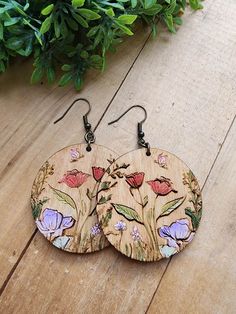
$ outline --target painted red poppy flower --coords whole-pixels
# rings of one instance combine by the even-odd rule
[[[96,166],[92,167],[92,171],[94,179],[98,182],[100,181],[103,176],[105,172],[105,169],[100,167],[94,167]]]
[[[68,171],[66,173],[61,180],[58,181],[58,183],[64,183],[68,186],[72,188],[77,188],[81,186],[87,179],[90,175],[82,172],[83,171],[79,171],[76,169],[72,169],[74,170]]]
[[[171,192],[177,193],[177,192],[172,186],[172,182],[168,179],[164,177],[159,178],[161,179],[156,178],[155,180],[147,181],[147,182],[151,187],[154,193],[158,195],[164,196],[170,193]]]
[[[126,182],[133,188],[139,188],[142,184],[144,179],[144,175],[146,175],[142,172],[137,172],[127,175],[126,176]]]

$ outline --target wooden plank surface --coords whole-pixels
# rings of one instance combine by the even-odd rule
[[[86,104],[77,105],[73,110],[76,114],[70,113],[63,122],[54,125],[53,121],[62,114],[76,97],[87,97],[94,106],[89,118],[94,127],[99,120],[101,115],[124,79],[147,38],[148,34],[144,31],[141,35],[131,39],[133,48],[128,54],[130,42],[123,45],[123,51],[111,56],[108,71],[102,75],[90,75],[86,89],[78,95],[72,88],[65,89],[57,88],[52,89],[38,86],[29,86],[29,64],[26,68],[24,83],[21,88],[21,76],[17,74],[20,70],[20,65],[16,65],[7,75],[6,80],[1,75],[1,95],[1,118],[3,122],[1,129],[0,174],[0,181],[2,185],[0,192],[0,205],[2,217],[0,221],[2,231],[0,237],[1,246],[0,250],[1,262],[0,285],[2,285],[10,272],[35,229],[35,225],[29,212],[29,192],[38,170],[44,161],[55,152],[65,146],[78,142],[83,142],[84,133],[81,114],[87,111]],[[5,95],[11,95],[11,83],[14,79],[18,88],[12,91],[12,97]],[[13,242],[10,236],[13,229],[17,234]],[[126,50],[125,57],[122,55]]]
[[[191,252],[187,250],[178,258],[173,257],[171,262],[164,275],[158,290],[154,296],[150,307],[147,313],[167,313],[170,308],[175,308],[176,313],[235,313],[236,307],[236,265],[234,257],[236,253],[235,238],[235,232],[236,188],[235,184],[236,172],[236,155],[231,153],[236,151],[236,123],[234,122],[218,158],[203,190],[204,196],[205,212],[203,216],[204,223],[200,228],[198,236],[198,241],[194,241],[191,248]]]
[[[175,153],[191,167],[204,189],[205,203],[202,224],[194,242],[182,253],[171,260],[147,264],[131,261],[110,248],[98,253],[78,256],[67,254],[54,248],[38,233],[33,238],[34,226],[30,211],[29,196],[33,179],[43,161],[54,152],[63,146],[84,140],[79,108],[78,115],[72,113],[56,126],[52,124],[56,116],[61,114],[75,96],[75,92],[69,88],[65,90],[57,88],[40,86],[29,88],[29,95],[25,98],[27,82],[21,82],[21,77],[13,74],[19,70],[18,65],[8,73],[7,83],[17,81],[11,97],[1,97],[0,104],[6,118],[1,117],[0,156],[1,185],[0,196],[1,217],[0,254],[2,293],[0,300],[0,313],[145,313],[148,309],[152,313],[166,313],[176,305],[176,313],[234,313],[235,305],[234,290],[236,279],[228,269],[235,269],[235,263],[232,257],[234,232],[232,224],[235,192],[235,129],[232,125],[236,110],[236,91],[235,87],[236,67],[236,44],[234,15],[236,4],[234,0],[229,0],[226,7],[223,0],[208,0],[203,11],[187,15],[176,37],[162,31],[158,41],[149,40],[139,55],[147,35],[129,41],[112,59],[109,69],[104,75],[92,78],[80,95],[89,98],[94,105],[90,118],[94,125],[103,117],[96,131],[97,143],[105,145],[121,154],[136,148],[136,122],[142,118],[142,111],[135,110],[117,124],[108,128],[106,123],[133,104],[144,104],[150,114],[144,126],[146,137],[153,147],[157,146]],[[221,235],[220,241],[216,244],[215,237]],[[189,275],[185,281],[184,270]],[[4,87],[11,93],[11,86]],[[225,197],[221,202],[220,192]],[[180,297],[175,303],[177,292]],[[216,215],[211,219],[212,211]],[[4,85],[4,77],[0,78]],[[205,279],[209,272],[209,280]],[[108,105],[108,111],[103,115]]]

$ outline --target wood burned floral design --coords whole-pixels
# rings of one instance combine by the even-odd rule
[[[129,163],[122,163],[123,168],[120,168],[119,159],[106,172],[101,182],[102,185],[106,184],[106,189],[98,192],[98,199],[100,199],[97,209],[101,224],[108,239],[118,250],[132,258],[144,261],[149,261],[158,260],[165,257],[169,257],[181,251],[186,245],[192,241],[196,231],[196,214],[201,212],[200,192],[198,184],[195,178],[190,172],[185,171],[183,182],[181,178],[181,172],[177,181],[175,176],[171,177],[167,177],[172,168],[171,161],[173,157],[168,152],[168,168],[165,166],[167,161],[165,153],[157,150],[158,156],[162,156],[162,171],[159,163],[152,168],[153,174],[153,178],[151,172],[143,170],[150,166],[142,167],[142,161],[136,163],[140,166],[135,168]],[[116,196],[117,192],[121,196],[120,191],[122,191],[122,197]],[[189,191],[185,188],[185,184],[189,187]],[[191,194],[191,198],[189,201],[189,194]],[[190,203],[190,207],[185,207]],[[186,165],[182,166],[187,169]]]
[[[80,144],[79,147],[73,146],[57,153],[61,156],[59,160],[53,156],[53,165],[48,161],[41,167],[35,180],[32,188],[31,201],[35,222],[39,231],[54,245],[59,248],[70,252],[83,253],[95,251],[104,248],[109,244],[103,233],[100,223],[98,221],[96,213],[97,199],[97,190],[106,168],[95,165],[86,163],[86,159],[82,158],[86,153],[86,145]],[[103,166],[108,166],[114,161],[109,153],[109,161],[106,159],[102,161]],[[84,155],[80,152],[82,147]],[[70,167],[73,161],[73,168]],[[67,157],[71,155],[71,160]],[[83,165],[87,165],[85,169]]]

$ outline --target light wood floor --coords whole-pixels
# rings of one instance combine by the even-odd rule
[[[168,313],[195,314],[236,313],[236,127],[235,117],[236,109],[236,0],[207,0],[203,11],[186,14],[183,25],[175,36],[161,30],[158,40],[149,39],[149,31],[141,31],[137,37],[127,39],[119,48],[118,53],[109,57],[107,71],[103,74],[90,74],[81,93],[77,94],[72,87],[62,88],[44,85],[29,86],[30,62],[16,64],[4,75],[0,77],[0,285],[0,313],[92,313]],[[107,146],[121,154],[136,148],[136,124],[143,114],[136,109],[117,125],[108,127],[107,123],[131,105],[140,104],[145,106],[149,115],[144,127],[146,138],[153,147],[160,147],[176,154],[190,166],[199,180],[203,191],[204,210],[201,225],[193,243],[180,254],[170,259],[155,263],[139,263],[126,258],[111,248],[94,254],[80,255],[67,254],[51,246],[36,230],[32,217],[29,199],[32,182],[40,166],[52,153],[69,144],[83,142],[83,127],[80,115],[86,111],[86,105],[75,106],[62,123],[52,124],[78,95],[89,99],[93,107],[89,118],[96,130],[97,143]]]

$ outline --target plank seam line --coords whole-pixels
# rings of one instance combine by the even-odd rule
[[[202,192],[210,175],[214,167],[222,149],[230,131],[235,121],[236,115],[235,115],[231,122],[229,127],[225,135],[222,143],[215,157],[204,182],[203,186],[202,186],[201,190]],[[147,314],[154,298],[157,293],[164,276],[165,276],[166,273],[172,260],[172,257],[171,257],[162,275],[155,291],[154,292],[152,297],[149,303],[145,312],[145,314]]]
[[[37,232],[37,229],[35,229],[33,233],[18,258],[17,261],[10,271],[2,285],[0,289],[0,298],[8,283],[15,271],[22,258],[27,250],[32,241],[35,236]]]
[[[230,131],[235,121],[236,115],[235,115],[232,120],[230,125],[227,131],[221,144],[219,149],[213,162],[210,168],[206,178],[202,187],[202,191],[203,190],[210,175],[215,165],[217,160],[224,145]]]
[[[143,50],[151,35],[151,32],[150,32],[147,37],[145,41],[137,55],[132,63],[124,77],[113,96],[112,97],[105,110],[95,127],[94,130],[95,131],[102,120],[113,101],[120,89],[124,83],[129,74],[137,60]],[[29,247],[33,239],[37,233],[38,231],[36,228],[35,230],[28,241],[26,245],[19,256],[16,263],[15,264],[10,271],[5,280],[3,284],[0,289],[0,298],[7,285],[14,273],[21,260]],[[60,98],[62,98],[68,94],[71,89],[62,97]]]
[[[137,60],[141,54],[147,43],[151,36],[152,32],[150,32],[147,37],[145,41],[137,55],[131,65],[124,77],[111,99],[103,113],[101,117],[96,125],[94,129],[95,132],[96,130],[112,104],[112,103],[115,98],[126,80],[128,76],[135,64]]]

